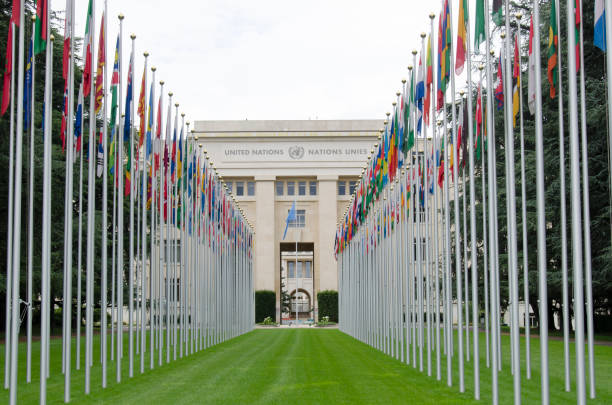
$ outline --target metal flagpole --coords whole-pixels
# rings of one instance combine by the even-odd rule
[[[569,121],[570,163],[572,223],[572,248],[573,270],[574,300],[575,342],[576,358],[576,383],[577,403],[582,405],[586,403],[584,341],[584,296],[582,236],[580,185],[580,167],[578,121],[576,46],[576,37],[570,33],[575,29],[575,16],[574,11],[575,1],[567,1],[568,52],[569,98]]]
[[[164,326],[163,315],[164,307],[162,303],[163,292],[162,285],[165,272],[165,221],[164,217],[165,211],[165,189],[164,181],[165,177],[166,147],[166,140],[164,136],[163,144],[159,139],[159,161],[160,159],[158,181],[159,179],[159,218],[158,225],[159,255],[157,281],[158,281],[157,288],[157,312],[158,318],[157,322],[158,340],[158,364],[160,367],[163,363],[163,324]],[[164,81],[159,81],[160,87],[160,96],[159,107],[160,120],[159,125],[162,125],[163,111]],[[160,136],[161,138],[161,128],[159,128]]]
[[[538,280],[538,296],[540,327],[540,373],[541,403],[547,405],[549,401],[548,335],[548,314],[547,309],[548,301],[547,297],[546,246],[545,190],[544,183],[544,170],[542,112],[541,87],[540,31],[540,23],[539,0],[533,0],[533,51],[535,63],[535,136],[536,158],[537,222]]]
[[[128,265],[129,273],[128,287],[129,301],[128,305],[129,309],[128,319],[129,337],[129,378],[133,377],[134,367],[134,275],[135,271],[134,242],[135,235],[134,216],[134,210],[136,187],[136,167],[134,159],[135,155],[134,140],[136,132],[134,121],[134,95],[132,93],[130,111],[130,115],[129,120],[131,127],[127,129],[130,133],[129,147],[130,175],[129,234],[129,261]],[[130,68],[131,74],[134,75],[134,62],[135,42],[136,34],[130,34],[131,41]],[[134,88],[134,79],[132,75],[132,88]]]
[[[124,210],[124,188],[123,137],[123,126],[124,124],[123,119],[119,119],[118,131],[116,131],[116,141],[118,142],[115,175],[118,180],[117,184],[118,194],[117,215],[118,231],[116,277],[117,287],[116,285],[117,319],[116,354],[115,360],[116,364],[116,381],[121,382],[121,376],[123,349],[123,289],[124,267],[123,261],[124,255],[123,241],[124,222],[123,218]],[[121,117],[122,105],[122,91],[123,85],[122,78],[123,68],[122,59],[123,21],[124,17],[121,13],[118,17],[119,21],[119,83],[118,112]]]
[[[459,204],[458,185],[459,179],[458,172],[459,158],[457,155],[453,167],[454,212],[455,226],[455,267],[457,295],[457,308],[458,318],[457,322],[458,328],[458,349],[459,371],[459,388],[460,392],[465,392],[464,375],[463,335],[462,331],[463,323],[461,307],[462,299],[461,260],[461,256],[460,241],[461,231],[459,219]],[[453,148],[456,149],[455,145],[457,142],[455,87],[455,82],[454,71],[450,73],[451,92],[451,102],[452,128]],[[454,66],[453,48],[453,42],[450,41],[449,57],[450,61],[450,67]],[[448,23],[452,28],[452,3],[449,1],[448,8],[449,12]]]
[[[518,72],[519,112],[520,138],[521,172],[521,197],[522,239],[523,261],[524,309],[525,347],[525,356],[526,378],[531,378],[529,322],[530,321],[529,306],[528,262],[527,229],[526,198],[524,144],[523,105],[522,92],[522,70],[520,67]],[[521,24],[522,14],[516,13],[517,23],[517,39],[519,51],[519,68],[521,65],[521,56],[520,52],[521,44]]]
[[[14,194],[13,208],[15,208],[13,216],[12,270],[12,280],[11,325],[11,337],[10,344],[11,348],[10,363],[10,401],[11,405],[17,404],[18,352],[18,340],[20,319],[19,314],[20,260],[21,236],[21,209],[22,165],[23,131],[23,109],[24,75],[24,36],[25,32],[24,19],[24,2],[20,2],[19,27],[18,75],[17,94],[17,105],[16,128]]]
[[[585,281],[587,330],[589,388],[589,398],[595,398],[594,342],[593,319],[592,275],[591,241],[590,226],[590,208],[589,185],[587,141],[587,130],[585,80],[583,29],[582,18],[580,21],[580,66],[584,67],[580,69],[581,137],[582,173],[583,220],[585,225],[584,230]],[[582,10],[582,0],[579,0],[580,10]]]
[[[155,288],[155,281],[159,262],[157,260],[158,249],[155,244],[156,235],[156,207],[157,173],[156,160],[159,156],[159,143],[157,137],[153,141],[153,155],[151,161],[152,168],[151,175],[151,189],[150,228],[149,234],[150,240],[149,271],[149,335],[150,369],[154,369],[155,341],[155,331],[156,327],[155,318],[156,301]],[[149,114],[152,125],[150,129],[152,138],[156,137],[157,125],[155,118],[155,77],[156,67],[154,66],[150,68],[152,70],[150,101],[151,108]]]
[[[90,78],[89,133],[88,179],[87,245],[86,292],[86,345],[85,368],[85,394],[89,394],[90,390],[91,368],[93,328],[93,302],[94,252],[95,202],[95,147],[96,142],[95,137],[96,128],[95,103],[95,94],[94,75],[90,74]],[[92,72],[93,74],[93,60],[95,41],[95,0],[91,0],[92,10],[89,45],[91,47],[92,63]]]
[[[173,237],[172,268],[172,290],[171,294],[172,298],[173,340],[173,359],[177,360],[177,345],[178,317],[178,310],[177,306],[178,294],[177,286],[178,266],[177,262],[178,252],[178,233],[176,228],[178,224],[178,196],[177,189],[178,175],[177,177],[178,161],[177,156],[173,156],[177,161],[175,164],[175,170],[173,174],[171,174],[173,181],[172,188],[173,186],[172,197],[173,201],[172,208],[173,227],[172,228]],[[176,136],[178,129],[178,111],[179,103],[175,103],[176,112],[175,112],[174,131]]]
[[[464,282],[465,298],[463,306],[465,319],[465,347],[466,361],[470,361],[469,328],[469,310],[468,267],[467,262],[468,258],[467,249],[468,230],[467,226],[466,203],[467,194],[466,190],[467,186],[465,180],[465,168],[462,166],[461,173],[461,178],[462,192],[461,198],[462,202],[463,224],[464,234],[462,239],[463,245],[463,258]],[[459,160],[459,153],[457,149],[457,164],[463,166],[466,152],[457,140],[458,144],[457,147],[461,147],[461,163]],[[461,99],[462,114],[465,114],[465,101],[464,96],[465,92],[461,89],[460,93]],[[468,124],[463,117],[462,128],[462,143],[465,136],[465,128]]]
[[[108,127],[107,116],[108,104],[107,100],[108,94],[107,64],[105,60],[102,69],[103,79],[102,133],[103,141],[103,174],[102,209],[103,213],[102,218],[102,257],[101,282],[102,286],[101,299],[101,340],[102,372],[102,387],[106,389],[107,383],[107,318],[108,304],[107,300],[108,266],[107,260],[108,256],[108,157],[109,153],[108,142]],[[103,25],[103,47],[105,59],[107,45],[106,39],[107,33],[107,18],[108,14],[107,0],[104,0]]]
[[[77,141],[77,147],[80,146],[79,155],[80,162],[79,171],[79,209],[78,229],[77,260],[77,296],[76,343],[76,354],[75,358],[76,364],[76,370],[80,370],[81,337],[82,309],[82,212],[83,208],[82,201],[82,180],[83,158],[83,117],[81,114],[81,119],[79,124],[81,129],[80,144]],[[85,101],[81,99],[83,84],[81,84],[77,103]],[[84,104],[80,107],[84,110]],[[78,119],[78,114],[74,119]]]
[[[12,283],[12,278],[13,226],[13,215],[14,209],[13,205],[14,195],[14,173],[15,169],[14,160],[15,140],[14,115],[15,95],[14,87],[15,79],[14,75],[15,69],[15,25],[12,20],[10,29],[12,48],[12,55],[11,82],[10,86],[11,96],[10,110],[9,149],[9,193],[7,225],[7,265],[5,315],[5,361],[4,388],[9,390],[10,376],[11,340],[11,333],[9,333],[11,327]]]
[[[608,102],[607,105],[608,140],[609,166],[612,166],[612,150],[610,150],[612,143],[612,103]],[[605,34],[606,44],[612,44],[612,12],[604,12],[605,18]],[[608,78],[612,77],[612,54],[609,50],[605,52],[606,58],[606,77]],[[612,80],[606,80],[607,88],[607,96],[609,100],[612,96]],[[612,10],[612,0],[605,0],[605,10]],[[612,190],[612,176],[609,176],[610,186],[610,190]]]
[[[42,270],[41,285],[42,283],[41,296],[41,337],[40,378],[40,403],[44,405],[46,402],[46,385],[49,369],[48,362],[49,350],[48,331],[50,326],[49,321],[49,314],[50,308],[49,299],[50,285],[49,281],[50,265],[50,260],[51,198],[52,140],[51,113],[52,77],[53,44],[54,38],[50,33],[50,24],[47,24],[46,67],[45,71],[44,122],[44,158],[43,181],[43,202],[42,259],[41,264]],[[47,7],[47,12],[46,19],[50,15]]]
[[[33,222],[34,210],[33,204],[34,182],[34,134],[35,76],[35,60],[33,47],[35,35],[35,26],[36,16],[31,16],[32,26],[32,30],[30,54],[27,62],[31,64],[30,69],[31,73],[30,104],[30,147],[29,178],[28,229],[28,252],[27,285],[27,332],[26,369],[26,382],[31,382],[31,370],[32,328],[32,291],[33,249]],[[24,91],[28,91],[27,87]]]
[[[492,52],[490,35],[489,2],[484,1],[485,25],[486,63],[485,61],[487,84],[486,123],[487,141],[487,170],[489,174],[488,179],[489,205],[489,246],[491,249],[489,258],[485,257],[484,261],[489,260],[490,278],[489,276],[491,299],[491,333],[492,331],[491,364],[492,402],[494,405],[498,404],[499,397],[498,388],[498,332],[498,312],[499,308],[497,299],[496,288],[496,268],[497,264],[496,255],[497,251],[495,234],[496,230],[495,225],[495,206],[496,202],[495,193],[495,174],[493,168],[494,164],[495,144],[495,134],[494,134],[492,105],[493,95],[493,83],[490,57]]]
[[[145,281],[146,273],[145,268],[147,257],[147,207],[146,209],[148,177],[147,166],[149,162],[148,140],[145,146],[145,151],[140,151],[140,155],[144,156],[140,165],[142,171],[141,176],[141,209],[142,213],[141,226],[141,241],[140,276],[140,368],[140,372],[144,374],[144,367],[146,340],[145,324],[146,320],[145,316],[146,308],[146,286]],[[147,93],[146,89],[147,81],[147,64],[149,53],[144,51],[143,55],[145,60],[144,65],[144,89],[142,90],[144,93],[143,107],[144,111],[142,119],[147,120]],[[145,123],[145,133],[148,129],[148,124]],[[141,134],[141,137],[146,136],[146,134]]]

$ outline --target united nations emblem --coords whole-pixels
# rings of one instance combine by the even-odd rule
[[[293,159],[301,159],[304,155],[304,148],[300,146],[293,146],[288,149],[289,156]]]

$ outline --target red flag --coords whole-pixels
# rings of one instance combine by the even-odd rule
[[[8,38],[7,42],[4,77],[3,89],[2,104],[1,108],[0,115],[4,115],[10,103],[11,79],[12,71],[13,35],[13,25],[11,22],[9,25]]]
[[[95,86],[95,110],[96,114],[99,112],[102,104],[103,92],[103,84],[104,78],[103,69],[105,65],[105,44],[104,19],[104,15],[102,15],[100,29],[97,66]]]
[[[138,160],[138,153],[140,149],[143,146],[145,137],[145,120],[146,122],[145,115],[145,91],[146,81],[145,83],[146,75],[146,67],[143,71],[141,85],[141,89],[138,104],[138,108],[137,113],[140,119],[140,134],[139,138],[138,147],[136,151],[136,157]]]

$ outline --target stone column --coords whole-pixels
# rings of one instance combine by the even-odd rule
[[[338,286],[337,281],[337,268],[334,256],[334,241],[337,224],[337,175],[320,175],[317,177],[318,183],[318,209],[319,215],[318,234],[318,249],[315,245],[315,251],[320,252],[315,257],[314,287],[315,295],[314,299],[315,313],[315,320],[318,321],[318,304],[316,298],[317,291],[329,289],[337,290]]]
[[[277,246],[275,246],[275,202],[274,185],[275,175],[267,176],[255,176],[256,191],[255,246],[255,290],[276,290],[275,285],[276,274],[275,276]],[[279,300],[277,291],[277,322],[279,316],[278,314]]]

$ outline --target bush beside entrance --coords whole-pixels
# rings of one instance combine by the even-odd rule
[[[334,290],[324,290],[317,293],[318,311],[318,315],[320,320],[327,316],[329,317],[329,321],[338,323],[338,292]]]
[[[268,290],[259,290],[255,292],[255,318],[256,323],[260,323],[264,321],[265,318],[270,317],[275,320],[275,303],[276,295],[274,291]]]

